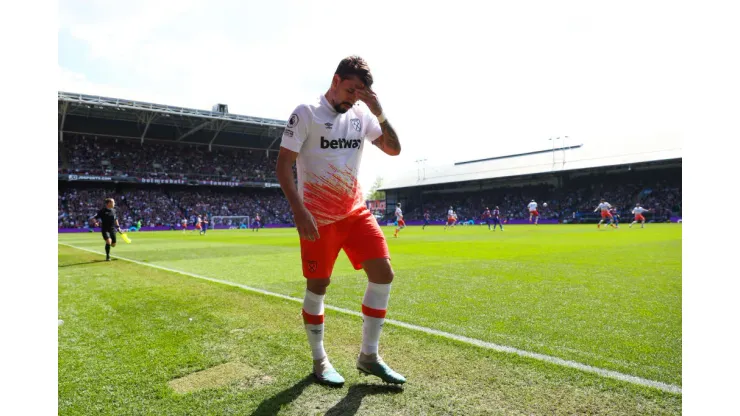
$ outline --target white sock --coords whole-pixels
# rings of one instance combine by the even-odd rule
[[[361,350],[363,354],[377,354],[378,350],[379,340],[385,318],[388,303],[391,284],[378,284],[369,282],[364,297],[362,306],[363,322],[363,337]]]
[[[309,344],[311,348],[313,360],[317,360],[327,356],[323,346],[324,328],[324,299],[325,295],[319,295],[306,290],[304,298],[303,308],[302,312]]]

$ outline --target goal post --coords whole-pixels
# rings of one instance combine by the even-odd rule
[[[211,224],[209,224],[209,228],[218,229],[216,228],[227,229],[250,229],[252,221],[250,216],[212,216],[211,219]]]

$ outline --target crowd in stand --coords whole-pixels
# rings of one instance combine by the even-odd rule
[[[680,167],[671,171],[629,172],[611,175],[588,175],[572,178],[558,188],[551,185],[538,185],[523,187],[496,187],[487,191],[425,195],[424,201],[407,201],[403,214],[407,220],[421,220],[427,210],[434,221],[444,220],[450,205],[457,212],[459,221],[479,220],[485,207],[492,209],[498,206],[506,220],[529,218],[527,206],[532,199],[539,203],[540,218],[570,221],[588,217],[602,197],[618,209],[622,216],[629,216],[634,203],[639,202],[658,216],[667,218],[681,211]],[[210,152],[206,146],[133,141],[121,139],[69,137],[59,144],[58,173],[66,173],[164,179],[191,179],[251,182],[275,181],[276,154],[256,150],[214,147]],[[259,213],[264,224],[292,224],[292,213],[280,189],[264,190],[202,186],[195,188],[157,186],[137,187],[127,185],[119,188],[85,187],[60,189],[58,197],[59,228],[80,228],[88,225],[88,219],[102,207],[102,201],[107,197],[115,198],[122,225],[126,227],[141,220],[143,226],[173,226],[185,219],[192,223],[198,215],[217,216],[253,216]],[[383,220],[392,220],[395,206],[389,206]]]
[[[149,141],[142,142],[120,139],[85,137],[68,137],[58,145],[58,173],[116,176],[132,176],[144,178],[193,179],[228,181],[253,181],[262,182],[275,179],[276,155],[273,151],[269,158],[264,151],[245,149],[214,147],[210,151],[206,145],[176,144],[166,144]]]
[[[109,196],[115,198],[122,227],[129,226],[141,220],[144,226],[178,226],[184,217],[192,224],[198,215],[209,216],[261,216],[264,224],[293,224],[293,219],[289,205],[280,190],[250,190],[214,187],[200,187],[193,189],[154,187],[143,189],[92,188],[60,190],[58,197],[58,222],[60,228],[81,228],[87,226],[87,220],[102,207],[102,201]],[[534,198],[539,204],[540,219],[555,219],[566,221],[587,217],[595,208],[602,196],[616,208],[622,216],[629,217],[632,208],[637,201],[661,218],[667,218],[681,212],[681,187],[663,182],[648,187],[632,184],[615,186],[611,189],[603,189],[598,185],[561,192],[564,196],[557,198],[558,191],[551,187],[508,188],[501,190],[468,194],[463,197],[426,199],[422,206],[409,206],[404,214],[406,220],[422,220],[424,211],[428,210],[433,221],[444,220],[450,205],[457,212],[459,221],[479,220],[484,209],[498,206],[506,220],[529,218],[527,204]],[[392,211],[383,219],[392,221]],[[548,202],[548,207],[543,207],[542,202]]]
[[[566,188],[559,190],[551,186],[537,186],[522,188],[506,188],[484,192],[468,193],[464,196],[427,198],[420,203],[407,203],[407,209],[403,216],[408,220],[422,220],[426,210],[434,222],[446,219],[447,211],[451,206],[456,211],[459,221],[479,220],[485,208],[494,209],[497,205],[505,219],[529,219],[529,212],[527,206],[532,199],[539,204],[540,219],[557,219],[563,221],[570,221],[588,217],[603,198],[618,210],[619,216],[630,217],[632,208],[639,202],[644,207],[649,208],[654,215],[663,218],[668,218],[681,212],[681,186],[668,181],[660,180],[651,185],[634,183],[620,184],[610,184],[598,183],[584,184],[576,183]],[[394,216],[390,212],[384,219],[390,221]],[[544,202],[548,203],[547,207],[542,206]]]
[[[110,188],[61,189],[58,196],[58,228],[83,228],[88,226],[88,221],[103,205],[104,198],[114,197],[121,226],[129,227],[139,221],[145,226],[164,226],[176,228],[184,218],[193,224],[197,216],[254,216],[259,214],[265,224],[292,224],[292,217],[287,201],[278,190],[254,192],[246,192],[242,190],[226,189],[220,190],[215,187],[195,190],[168,190],[164,188],[118,190]]]

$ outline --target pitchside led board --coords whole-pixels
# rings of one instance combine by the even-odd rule
[[[368,200],[366,201],[367,207],[371,212],[377,211],[375,210],[385,211],[386,207],[386,201],[384,200]]]

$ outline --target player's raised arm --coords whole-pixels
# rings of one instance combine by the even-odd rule
[[[383,134],[372,143],[379,148],[385,153],[391,156],[396,156],[400,154],[401,150],[401,146],[397,134],[387,119],[380,123]]]
[[[358,97],[367,105],[370,110],[377,118],[381,128],[382,134],[371,143],[379,148],[385,153],[391,156],[396,156],[400,154],[401,150],[401,145],[397,133],[386,118],[376,95],[369,87],[362,90],[358,90]]]

